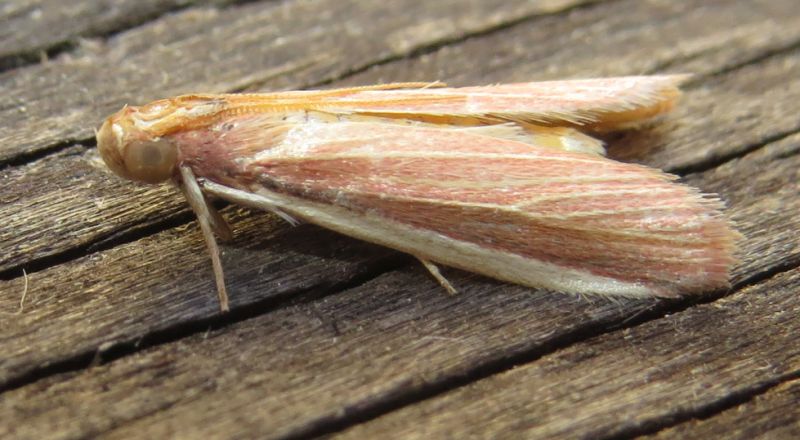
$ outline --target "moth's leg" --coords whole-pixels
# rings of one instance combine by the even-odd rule
[[[198,181],[189,167],[180,166],[182,179],[186,181],[188,176],[192,177],[192,186],[186,185],[180,187],[186,197],[190,198],[186,191],[193,191],[192,199],[202,200],[205,207],[208,213],[208,220],[211,227],[214,232],[223,242],[231,240],[233,236],[231,229],[227,223],[221,215],[208,200],[204,195],[199,185]],[[195,210],[196,215],[199,212]],[[189,174],[184,175],[185,172]]]
[[[432,262],[419,256],[415,256],[431,274],[447,292],[449,294],[456,294],[457,292],[450,282],[442,275],[438,267]]]
[[[197,217],[211,257],[216,284],[220,308],[221,312],[227,312],[229,308],[228,297],[225,285],[224,276],[219,249],[214,236],[214,230],[223,238],[229,239],[231,235],[230,229],[216,210],[210,204],[201,191],[195,176],[188,166],[182,165],[179,168],[181,176],[180,188]]]
[[[263,195],[258,195],[248,192],[228,187],[209,181],[200,180],[199,184],[203,187],[205,193],[208,193],[227,201],[252,208],[264,210],[274,213],[289,223],[293,226],[299,225],[300,221],[283,211],[280,207],[280,203]]]
[[[214,232],[223,242],[232,240],[233,235],[229,225],[211,203],[210,203],[204,198],[206,201],[206,205],[210,215],[209,219],[211,228]]]

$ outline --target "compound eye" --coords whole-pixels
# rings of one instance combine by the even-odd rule
[[[124,157],[125,168],[130,178],[147,183],[157,183],[162,182],[172,177],[177,161],[177,149],[173,143],[167,139],[162,138],[154,141],[136,141],[129,144],[125,150]]]

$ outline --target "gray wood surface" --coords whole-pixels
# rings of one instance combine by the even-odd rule
[[[0,433],[0,438],[301,438],[329,433],[340,437],[481,438],[625,438],[644,435],[666,438],[789,438],[800,435],[798,412],[800,277],[800,10],[792,0],[596,1],[306,1],[28,2],[12,0],[0,7],[0,124]],[[329,87],[394,81],[441,80],[458,85],[663,72],[695,73],[677,110],[653,128],[610,138],[611,156],[679,172],[689,184],[721,195],[743,236],[732,290],[676,301],[611,301],[536,291],[445,268],[444,273],[461,291],[451,298],[409,257],[307,225],[292,228],[271,215],[230,206],[223,210],[237,233],[223,255],[232,301],[232,314],[219,317],[208,258],[195,221],[174,188],[136,186],[113,177],[98,160],[92,133],[103,117],[127,103],[136,104],[179,93]]]

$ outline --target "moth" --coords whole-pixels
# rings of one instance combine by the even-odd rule
[[[108,167],[123,178],[151,184],[172,181],[180,188],[197,217],[211,255],[221,310],[228,310],[228,299],[215,235],[229,239],[231,231],[209,201],[212,197],[274,213],[291,222],[304,221],[416,256],[447,291],[456,291],[438,270],[439,263],[512,283],[570,293],[633,297],[672,297],[727,287],[737,234],[722,214],[722,201],[676,181],[677,177],[649,167],[610,160],[593,133],[636,127],[672,109],[685,76],[666,75],[538,82],[450,88],[441,83],[399,83],[329,90],[244,94],[194,94],[159,100],[140,107],[127,106],[106,119],[96,134],[99,151]]]

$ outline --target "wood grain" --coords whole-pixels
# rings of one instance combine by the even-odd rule
[[[4,221],[0,228],[0,240],[3,244],[3,251],[0,257],[0,271],[19,271],[33,262],[94,244],[151,224],[189,214],[177,190],[169,186],[137,186],[113,177],[102,163],[96,151],[80,146],[74,146],[25,165],[8,169],[0,178],[0,216]]]
[[[693,420],[686,423],[660,432],[652,437],[660,439],[681,438],[715,438],[723,437],[731,439],[774,438],[779,439],[784,438],[788,439],[800,437],[800,406],[796,403],[800,402],[800,381],[796,379],[784,383],[769,390],[765,393],[748,402],[729,409],[713,417],[700,420]]]
[[[683,419],[716,403],[793,375],[800,369],[800,349],[794,340],[800,324],[795,317],[800,311],[795,289],[800,279],[800,270],[792,270],[751,288],[744,289],[727,298],[627,330],[591,339],[506,372],[461,388],[455,391],[397,411],[341,433],[337,438],[497,438],[602,438],[624,436],[655,430],[662,424]],[[422,427],[415,420],[427,420]]]
[[[800,12],[791,0],[635,1],[526,1],[360,2],[353,1],[165,2],[136,13],[133,1],[84,2],[80,19],[66,24],[68,11],[46,11],[58,20],[30,21],[30,10],[16,0],[0,9],[21,37],[0,54],[22,55],[24,62],[0,75],[0,282],[0,438],[302,437],[339,432],[342,436],[435,437],[662,436],[790,436],[797,431],[792,412],[800,357],[791,336],[797,333],[800,283],[800,153]],[[195,224],[174,189],[137,187],[115,179],[99,163],[90,137],[101,117],[123,105],[183,92],[289,88],[440,79],[456,85],[659,72],[696,72],[677,111],[652,128],[609,138],[612,156],[682,172],[690,185],[721,194],[731,208],[727,212],[744,235],[732,290],[674,302],[614,302],[535,291],[448,269],[443,272],[462,292],[449,298],[419,266],[399,254],[310,226],[289,227],[271,215],[230,207],[224,208],[237,233],[224,255],[234,313],[218,316],[209,262]],[[59,52],[57,57],[40,63],[27,56],[41,50]],[[21,314],[19,310],[25,268],[30,269]],[[59,28],[44,36],[40,26]]]
[[[208,256],[196,224],[192,223],[30,275],[23,313],[15,314],[24,286],[16,280],[2,282],[3,295],[0,307],[6,314],[0,324],[0,342],[6,354],[0,361],[0,382],[10,382],[52,364],[112,348],[136,343],[149,335],[218,316],[218,309]],[[226,246],[224,258],[234,309],[265,302],[310,291],[321,294],[339,284],[347,283],[386,263],[392,252],[309,226],[293,229],[272,216],[246,215],[247,211],[241,210],[229,216],[239,236]]]
[[[0,32],[0,67],[4,68],[28,64],[46,57],[52,52],[60,52],[77,43],[77,39],[98,36],[117,31],[121,28],[130,27],[143,23],[154,17],[197,3],[210,3],[205,1],[179,0],[146,0],[135,2],[127,0],[106,0],[91,2],[78,0],[5,0],[0,11],[0,22],[5,23]],[[222,4],[222,0],[211,0],[215,3]]]

